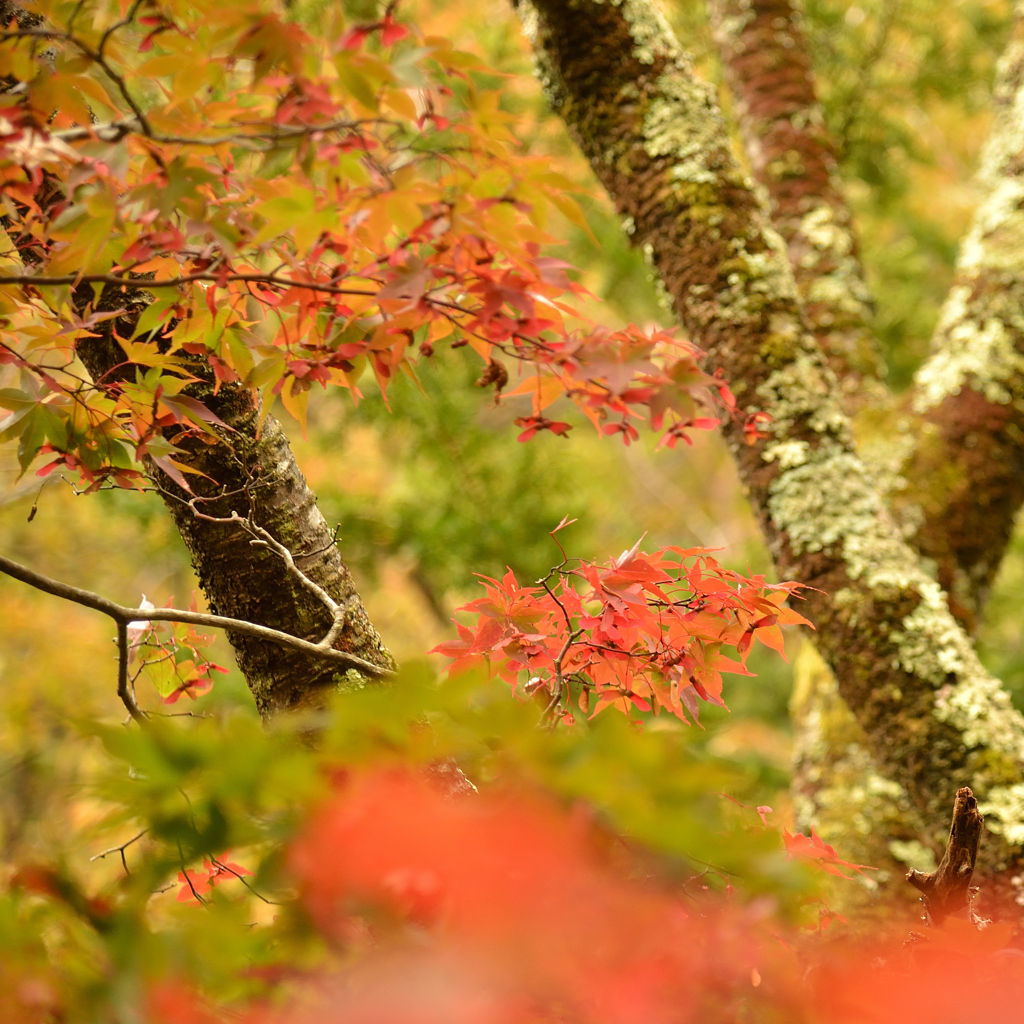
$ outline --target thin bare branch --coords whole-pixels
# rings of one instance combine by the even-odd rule
[[[124,843],[106,850],[90,858],[90,863],[116,853],[120,855],[122,865],[126,875],[130,875],[126,860],[125,851],[128,847],[140,839],[148,833],[149,828],[142,830]]]
[[[38,590],[104,613],[113,619],[119,626],[119,644],[122,643],[121,635],[129,623],[139,621],[163,621],[185,623],[239,633],[267,641],[356,669],[374,678],[383,678],[392,675],[391,671],[350,653],[333,649],[325,643],[326,639],[315,643],[255,623],[223,616],[172,608],[147,609],[126,607],[99,595],[50,578],[0,555],[0,571]],[[119,674],[119,696],[123,682],[125,695],[127,695],[127,662],[125,653],[124,672]],[[133,717],[142,714],[136,707]],[[126,651],[127,640],[125,632],[123,641]]]
[[[74,286],[83,283],[103,283],[137,289],[151,290],[157,288],[178,287],[196,282],[207,281],[222,284],[230,282],[248,282],[300,288],[332,294],[374,296],[378,293],[372,290],[345,288],[319,282],[295,280],[272,274],[246,274],[230,273],[223,275],[206,272],[163,279],[132,278],[117,274],[73,274],[52,276],[27,274],[19,275],[0,275],[0,287],[11,285]]]

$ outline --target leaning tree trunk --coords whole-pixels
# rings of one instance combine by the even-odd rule
[[[773,221],[783,236],[808,318],[841,383],[847,411],[857,414],[855,432],[868,461],[884,484],[901,527],[913,546],[934,564],[936,577],[950,595],[952,612],[971,630],[977,623],[1024,494],[1024,363],[1020,339],[1024,313],[1019,283],[1024,269],[1024,235],[1016,200],[1022,188],[1022,53],[1020,23],[999,65],[994,90],[997,114],[979,177],[986,196],[962,249],[958,273],[927,360],[908,399],[899,403],[879,393],[857,354],[870,352],[870,325],[859,300],[866,295],[851,219],[833,172],[837,144],[829,135],[816,99],[810,60],[798,13],[789,0],[711,0],[711,12],[728,82],[737,106],[742,137],[753,168],[769,195]],[[880,774],[858,725],[840,696],[829,670],[810,649],[796,659],[792,710],[797,739],[794,791],[802,822],[815,825],[828,840],[843,835],[850,856],[883,866],[895,880],[890,854],[906,862],[931,856],[913,836],[919,829],[901,787]]]
[[[523,0],[517,5],[553,107],[565,120],[596,173],[662,277],[685,330],[725,372],[741,404],[773,416],[769,439],[747,446],[734,425],[725,433],[780,574],[820,588],[808,597],[807,612],[818,626],[816,641],[883,772],[901,783],[921,821],[938,823],[957,789],[968,785],[987,803],[986,811],[1003,836],[984,850],[981,871],[991,877],[1022,860],[1019,842],[1024,839],[1024,718],[1013,709],[1003,688],[982,668],[966,634],[951,614],[944,594],[903,539],[854,446],[836,377],[828,367],[806,320],[782,242],[734,158],[712,88],[698,79],[659,13],[643,0],[625,0],[619,6],[587,0]],[[1002,885],[987,887],[1007,911],[1017,911]]]
[[[839,383],[841,400],[869,466],[877,473],[889,455],[886,444],[873,445],[878,436],[889,440],[895,403],[882,381],[886,373],[872,328],[872,301],[861,262],[853,217],[838,179],[837,144],[830,133],[816,91],[806,37],[792,0],[710,0],[709,10],[743,145],[755,176],[767,193],[772,222],[783,238],[808,323]],[[839,844],[845,857],[878,869],[863,881],[872,888],[844,887],[833,896],[837,903],[864,916],[872,905],[913,898],[903,880],[904,862],[927,867],[933,853],[916,838],[925,831],[900,785],[882,774],[872,755],[864,732],[840,695],[833,675],[806,637],[794,662],[790,713],[795,742],[791,789],[799,828],[814,828],[828,843]]]

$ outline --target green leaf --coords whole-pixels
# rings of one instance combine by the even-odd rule
[[[68,440],[68,425],[66,413],[62,413],[49,404],[39,404],[39,414],[45,434],[55,448],[66,451]]]

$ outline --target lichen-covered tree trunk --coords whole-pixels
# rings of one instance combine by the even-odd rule
[[[1021,344],[1024,315],[1024,220],[1016,206],[1024,185],[1024,108],[1021,28],[1019,23],[999,66],[995,85],[996,119],[979,175],[986,197],[962,249],[956,279],[933,342],[931,355],[918,374],[904,412],[876,379],[878,353],[871,327],[869,301],[851,217],[835,173],[836,144],[828,132],[816,97],[806,41],[792,0],[710,0],[710,12],[751,167],[769,194],[772,222],[785,240],[808,321],[838,378],[847,412],[865,411],[858,434],[875,469],[895,486],[890,503],[910,543],[934,564],[937,579],[950,596],[953,613],[972,631],[1003,554],[1024,494],[1024,349]]]
[[[847,411],[860,412],[858,437],[881,480],[896,484],[888,494],[910,543],[930,560],[959,620],[973,630],[1008,540],[1024,491],[1024,433],[1020,428],[1024,376],[1019,353],[1022,312],[1020,285],[1024,245],[1015,201],[1019,195],[1024,114],[1020,23],[996,71],[996,121],[982,161],[980,181],[986,196],[962,250],[958,276],[934,340],[932,355],[917,376],[914,390],[896,417],[894,401],[871,384],[845,354],[858,351],[850,342],[837,345],[830,325],[845,323],[865,352],[870,344],[868,319],[842,320],[856,294],[866,294],[853,243],[851,219],[831,169],[836,146],[827,133],[816,99],[800,17],[789,0],[711,0],[710,9],[750,164],[770,196],[774,224],[786,240],[794,273],[812,328],[841,381]],[[826,667],[808,651],[797,660],[792,709],[797,738],[794,790],[802,820],[815,824],[828,840],[844,835],[851,856],[885,866],[890,852],[905,862],[926,863],[929,852],[911,838],[917,826],[899,786],[879,774],[853,716],[846,708]],[[816,216],[844,230],[806,234]]]
[[[929,357],[915,376],[912,398],[913,419],[903,426],[908,451],[897,477],[905,484],[892,495],[893,508],[902,521],[919,526],[916,532],[921,553],[935,563],[938,580],[951,595],[954,612],[972,628],[989,592],[1024,496],[1024,175],[1024,22],[1019,22],[998,66],[994,91],[995,121],[982,155],[978,178],[985,195],[960,249],[954,283],[940,317]]]
[[[868,440],[868,464],[889,458],[890,423],[895,403],[882,381],[884,370],[871,325],[870,295],[859,258],[853,219],[838,180],[835,144],[816,94],[811,64],[800,17],[791,0],[710,0],[709,11],[750,168],[768,195],[772,222],[783,238],[808,322],[840,385],[840,397],[862,447]],[[827,842],[840,843],[845,856],[879,869],[864,880],[868,891],[842,889],[843,907],[872,900],[880,890],[887,902],[900,896],[914,898],[902,880],[901,860],[911,855],[914,867],[931,868],[928,849],[916,838],[922,829],[901,786],[880,772],[863,731],[841,697],[831,671],[806,639],[793,665],[794,684],[789,706],[795,741],[791,790],[800,828],[815,827]],[[869,458],[874,448],[881,458]]]
[[[875,448],[889,463],[882,474],[897,484],[888,495],[907,536],[934,567],[933,572],[951,595],[952,611],[971,631],[976,625],[1011,532],[1024,492],[1024,432],[1022,428],[1024,378],[1021,343],[1024,308],[1020,283],[1024,269],[1024,234],[1017,204],[1023,187],[1024,101],[1020,21],[997,69],[995,86],[996,116],[979,175],[985,196],[961,249],[957,277],[933,340],[931,355],[919,372],[901,421]],[[855,806],[867,793],[866,780],[879,778],[873,764],[859,780],[849,765],[865,761],[864,741],[826,672],[811,671],[794,688],[792,711],[798,739],[796,789],[802,815],[828,838],[842,833],[849,818],[842,805]],[[876,785],[861,817],[874,820],[859,836],[850,856],[874,857],[873,863],[883,863],[886,849],[908,864],[925,865],[928,852],[908,837],[915,827],[902,800],[887,801]],[[799,663],[805,672],[815,659],[801,658]]]
[[[853,445],[836,378],[828,368],[803,313],[781,239],[733,155],[712,88],[698,79],[658,11],[642,0],[614,4],[588,0],[520,0],[518,7],[553,108],[563,117],[622,216],[633,219],[636,240],[652,257],[686,331],[726,373],[741,404],[773,416],[769,439],[748,447],[734,425],[725,434],[780,573],[820,588],[807,599],[807,611],[819,628],[816,640],[883,771],[901,782],[923,821],[941,824],[955,790],[967,784],[986,800],[989,819],[1004,839],[987,844],[984,872],[991,877],[1018,859],[1023,838],[1024,717],[1012,709],[1007,693],[983,669],[939,588],[904,541]]]

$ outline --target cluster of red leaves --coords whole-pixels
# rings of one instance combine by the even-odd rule
[[[201,903],[204,896],[220,883],[233,879],[240,879],[244,876],[252,876],[253,872],[236,863],[225,860],[223,855],[219,858],[204,858],[202,870],[186,869],[179,873],[177,879],[180,884],[176,901],[196,905]]]
[[[848,879],[852,877],[844,872],[844,867],[862,875],[865,870],[875,870],[865,865],[860,865],[840,859],[834,847],[825,843],[812,827],[811,836],[807,836],[800,833],[793,835],[784,829],[783,838],[785,847],[790,856],[807,860],[817,864],[820,869],[835,876]]]
[[[1024,981],[1024,957],[1005,947],[1010,926],[992,926],[984,932],[957,920],[907,948],[891,935],[876,935],[870,945],[818,945],[817,937],[779,922],[768,903],[718,899],[699,889],[646,885],[627,879],[625,848],[598,832],[582,813],[565,813],[536,797],[505,793],[453,798],[407,771],[377,771],[349,775],[292,846],[289,859],[308,913],[327,943],[342,953],[346,966],[315,977],[297,971],[287,999],[231,1018],[251,1024],[527,1024],[572,1020],[581,1024],[737,1024],[741,1021],[784,1021],[788,1024],[930,1024],[974,1020],[1019,1021]],[[155,989],[149,1018],[156,1024],[213,1024],[223,1018],[176,986]]]
[[[782,625],[811,623],[784,603],[803,588],[796,583],[767,584],[762,576],[747,577],[723,568],[705,549],[666,548],[647,554],[638,545],[606,564],[567,559],[535,586],[520,586],[510,569],[501,581],[482,577],[486,595],[457,610],[474,616],[472,625],[457,623],[460,639],[440,644],[434,651],[452,659],[451,672],[486,663],[514,688],[522,684],[527,693],[549,693],[551,710],[571,722],[573,701],[581,712],[593,716],[608,706],[670,712],[684,721],[699,719],[699,700],[722,705],[722,672],[751,675],[744,663],[755,640],[785,656]],[[734,649],[736,659],[723,654],[723,648]]]

